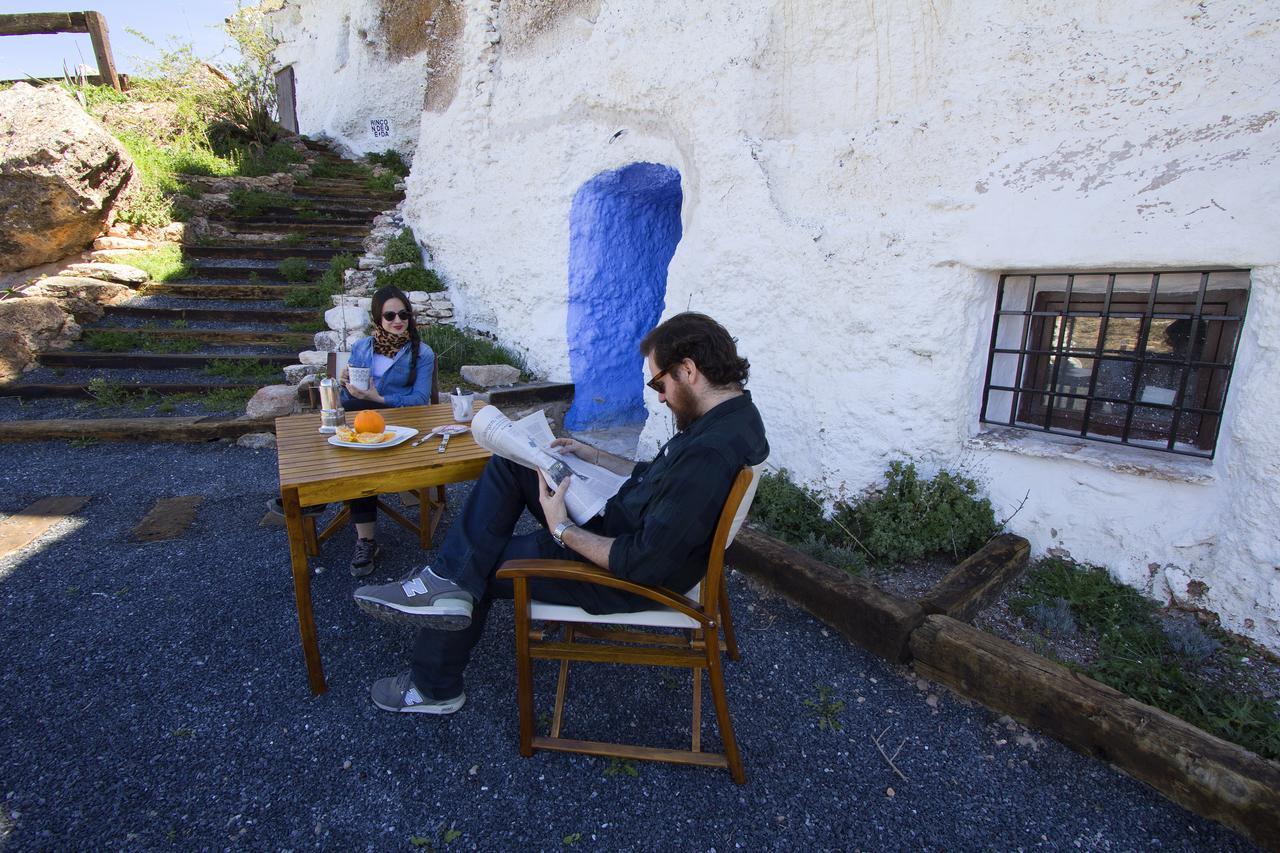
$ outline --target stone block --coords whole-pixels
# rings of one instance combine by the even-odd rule
[[[357,330],[348,334],[344,342],[346,351],[349,352],[356,342],[357,342],[363,338],[370,336],[363,330]]]
[[[405,294],[409,299],[411,304],[414,306],[422,305],[430,301],[431,294],[423,291],[411,291]]]
[[[358,259],[358,270],[372,270],[381,268],[385,265],[385,261],[382,256],[372,255],[365,255]]]
[[[306,377],[314,378],[314,376],[322,371],[322,366],[302,364],[290,365],[283,368],[284,377],[286,382],[292,385],[297,385]]]
[[[327,363],[328,353],[323,351],[316,351],[303,351],[299,353],[299,362],[303,365],[323,369]]]
[[[125,264],[99,263],[75,263],[69,265],[62,270],[62,275],[84,278],[90,278],[108,282],[133,285],[145,283],[151,278],[148,273],[136,267]]]
[[[392,273],[416,267],[418,264],[411,262],[406,262],[404,263],[394,264],[386,266],[382,271],[389,273]]]
[[[246,415],[253,418],[268,417],[272,418],[286,416],[300,410],[296,388],[288,384],[264,386],[249,401],[246,407]]]
[[[503,364],[496,364],[492,365],[462,365],[460,372],[463,379],[472,384],[484,387],[490,387],[514,384],[520,380],[520,370],[512,366]]]
[[[251,433],[243,435],[237,439],[236,444],[241,447],[258,450],[274,450],[277,446],[277,440],[274,434],[267,432],[261,433]]]
[[[323,352],[330,352],[338,350],[343,339],[340,332],[332,331],[321,331],[314,334],[314,346],[315,350]]]
[[[149,241],[131,238],[106,236],[95,239],[92,245],[94,250],[148,250],[153,246]]]
[[[367,308],[363,310],[353,306],[338,306],[326,311],[324,316],[327,325],[331,330],[347,333],[353,330],[366,328],[370,323],[370,316]]]
[[[368,318],[371,307],[372,299],[368,297],[350,294],[340,295],[336,295],[331,298],[335,307],[352,307],[360,309]]]

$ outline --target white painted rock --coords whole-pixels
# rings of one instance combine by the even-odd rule
[[[430,301],[431,294],[423,291],[411,291],[406,294],[409,299],[411,304],[416,306]]]
[[[364,255],[358,261],[358,268],[361,270],[371,270],[381,268],[385,263],[383,256],[371,255]]]
[[[236,445],[243,447],[256,450],[273,449],[277,448],[277,440],[273,433],[254,433],[246,434],[237,439]]]
[[[320,372],[322,368],[315,365],[310,365],[299,364],[295,365],[290,365],[283,368],[284,377],[286,382],[292,385],[296,385],[302,381],[304,377],[312,377]]]
[[[62,272],[63,275],[94,279],[123,284],[141,284],[147,282],[150,277],[148,273],[136,267],[125,264],[101,263],[77,263],[68,265]]]
[[[323,368],[327,363],[328,353],[321,351],[303,351],[299,353],[299,361],[302,365]]]
[[[314,349],[324,353],[337,351],[343,339],[340,332],[332,331],[322,331],[316,333],[314,337]]]
[[[385,267],[385,271],[389,273],[397,272],[403,270],[412,268],[417,266],[417,264],[413,262],[405,262],[403,263],[389,265]]]
[[[370,297],[347,294],[345,295],[336,295],[331,297],[335,307],[352,307],[357,308],[364,312],[367,317],[371,307],[372,300]]]
[[[370,322],[370,316],[368,310],[350,306],[338,306],[326,311],[324,317],[328,328],[335,331],[344,332],[365,328]]]
[[[496,365],[463,365],[460,372],[463,379],[472,384],[484,387],[491,387],[512,384],[520,380],[520,370],[509,365],[498,364]]]
[[[368,337],[368,334],[363,330],[357,330],[348,334],[345,340],[345,349],[349,352],[352,346],[357,342],[363,338]]]

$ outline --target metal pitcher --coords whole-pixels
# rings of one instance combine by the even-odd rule
[[[321,411],[321,425],[319,429],[320,433],[335,433],[338,426],[345,424],[345,413],[341,403],[340,384],[335,378],[327,377],[319,381],[319,388]]]

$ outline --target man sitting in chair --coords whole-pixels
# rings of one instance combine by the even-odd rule
[[[630,477],[600,515],[581,527],[568,520],[564,496],[573,479],[552,495],[540,473],[496,456],[490,460],[438,550],[435,563],[399,582],[357,588],[355,603],[373,616],[420,625],[407,672],[375,682],[370,693],[376,706],[388,711],[450,714],[464,705],[463,672],[482,631],[493,598],[511,596],[511,584],[495,581],[495,572],[507,560],[537,558],[586,561],[631,581],[684,592],[697,585],[705,572],[716,525],[734,479],[743,466],[760,464],[769,454],[763,424],[749,392],[742,390],[750,367],[723,326],[705,315],[689,312],[674,316],[650,331],[639,344],[651,378],[648,383],[673,413],[678,431],[651,462],[636,463],[570,439],[558,439],[556,447]],[[574,605],[592,613],[635,612],[653,607],[645,598],[591,584],[558,580],[536,580],[530,585],[533,598],[549,603]],[[527,508],[544,527],[534,534],[512,535],[518,519]]]

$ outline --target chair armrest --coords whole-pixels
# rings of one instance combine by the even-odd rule
[[[575,581],[595,584],[638,595],[709,626],[711,622],[698,604],[685,596],[664,587],[643,585],[618,577],[599,567],[582,562],[545,559],[523,559],[508,561],[498,570],[496,578],[515,581],[534,579],[550,579]]]

